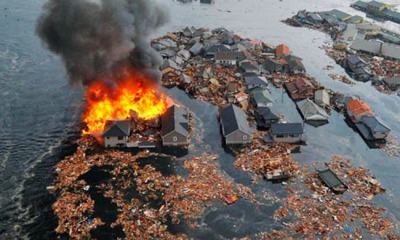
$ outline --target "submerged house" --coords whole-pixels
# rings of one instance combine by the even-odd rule
[[[309,99],[305,99],[305,100],[298,102],[297,105],[298,108],[302,114],[304,120],[309,121],[327,121],[329,117],[329,116],[326,111]]]
[[[278,122],[280,118],[270,107],[258,107],[255,112],[255,120],[256,118],[257,126],[260,128],[268,128],[273,124]]]
[[[383,123],[377,118],[374,116],[363,116],[360,122],[355,124],[357,129],[358,129],[362,136],[367,140],[381,140],[386,138],[390,132],[390,129]]]
[[[125,147],[127,146],[128,138],[130,134],[130,130],[131,122],[130,120],[108,120],[105,125],[102,137],[104,140],[104,146],[108,148],[119,147]]]
[[[318,175],[324,183],[326,185],[334,192],[337,193],[342,193],[346,191],[347,190],[347,186],[344,183],[330,168],[324,170],[318,171]]]
[[[273,102],[273,99],[268,89],[264,88],[257,87],[253,89],[252,89],[250,93],[252,105],[253,103],[255,107],[268,107],[272,106]]]
[[[300,123],[275,123],[271,125],[270,132],[270,137],[271,135],[273,141],[276,142],[297,143],[302,141],[303,134],[304,132],[303,125]]]
[[[238,107],[232,104],[229,104],[221,109],[220,114],[220,121],[222,129],[222,133],[224,138],[227,145],[234,144],[246,144],[251,142],[252,136],[251,130],[248,124],[246,115],[244,111]]]
[[[164,146],[183,146],[189,143],[189,124],[188,111],[185,109],[174,105],[167,109],[165,113],[161,117],[161,123],[162,127],[161,132],[162,138],[162,142]]]
[[[309,80],[302,78],[297,78],[296,80],[289,82],[284,83],[285,86],[290,96],[294,101],[298,100],[302,100],[308,98],[313,98],[314,94],[314,86]]]
[[[271,74],[277,72],[282,72],[283,70],[283,65],[278,62],[272,59],[267,59],[266,61],[261,64],[261,71],[262,73]]]

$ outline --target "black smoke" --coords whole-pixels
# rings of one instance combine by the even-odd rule
[[[149,36],[168,20],[168,16],[162,8],[151,0],[50,0],[43,6],[44,12],[38,19],[36,32],[50,50],[61,56],[65,64],[71,84],[80,84],[87,85],[91,82],[100,79],[114,79],[114,75],[121,65],[128,64],[132,67],[141,71],[154,79],[160,78],[158,69],[162,60],[158,53],[150,47]]]

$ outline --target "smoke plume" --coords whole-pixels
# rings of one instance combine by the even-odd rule
[[[167,13],[151,0],[49,0],[44,6],[44,12],[38,20],[36,32],[50,50],[61,56],[65,64],[71,84],[81,84],[86,85],[98,79],[113,79],[116,71],[120,65],[128,64],[155,79],[160,78],[158,69],[162,60],[155,50],[150,47],[149,35],[168,20]]]

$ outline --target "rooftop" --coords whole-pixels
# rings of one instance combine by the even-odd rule
[[[246,115],[243,110],[236,106],[237,105],[229,104],[221,109],[220,114],[225,136],[226,136],[238,130],[240,130],[245,133],[251,135],[251,130],[248,124]]]
[[[276,123],[271,125],[271,132],[273,135],[280,134],[303,134],[304,131],[301,123]]]
[[[105,125],[103,135],[102,133],[102,137],[122,137],[129,136],[130,132],[131,121],[129,120],[108,120]]]

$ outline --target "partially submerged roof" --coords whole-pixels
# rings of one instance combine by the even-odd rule
[[[161,118],[162,120],[162,136],[165,136],[175,131],[186,137],[189,135],[189,125],[188,120],[187,111],[183,108],[173,105],[165,111]]]
[[[108,120],[105,125],[103,135],[102,133],[102,137],[122,137],[129,136],[130,132],[131,121],[129,120]]]
[[[298,102],[297,105],[301,112],[305,120],[320,121],[326,121],[329,117],[325,110],[320,107],[312,101],[309,99],[305,99],[305,100]]]
[[[366,64],[366,63],[363,59],[356,55],[350,55],[347,59],[347,61],[351,64],[356,65],[360,63],[362,64]]]
[[[303,134],[304,131],[301,123],[276,123],[271,125],[271,132],[273,135],[282,134]]]
[[[363,123],[373,132],[386,132],[384,133],[390,132],[390,129],[379,119],[375,116],[363,116],[361,119],[362,123]]]
[[[357,115],[367,112],[365,113],[373,114],[373,113],[369,105],[365,102],[359,99],[355,99],[350,101],[346,104],[348,110],[352,111],[352,112]]]
[[[325,12],[325,13],[330,16],[335,18],[341,21],[345,21],[345,20],[350,18],[352,16],[342,11],[335,9],[332,10],[327,12]]]
[[[391,86],[400,86],[400,76],[396,77],[385,78],[383,81],[388,85]]]
[[[249,135],[251,135],[251,130],[248,124],[246,115],[244,111],[235,105],[233,104],[229,104],[221,109],[220,113],[222,125],[223,127],[225,136],[227,136],[232,133],[238,130],[239,130]]]
[[[327,170],[318,171],[318,175],[327,186],[333,190],[339,192],[345,191],[345,190],[347,187],[346,186],[331,169],[325,169]]]
[[[290,50],[289,47],[283,44],[281,44],[277,46],[276,49],[276,55],[279,56],[288,55],[290,54]]]
[[[245,81],[247,86],[253,85],[260,86],[266,86],[264,87],[268,86],[268,82],[265,77],[256,76],[254,77],[246,77],[248,76],[244,77],[245,79]]]
[[[263,103],[261,104],[266,104],[273,103],[273,99],[268,89],[257,87],[252,90],[250,94],[254,101],[258,104]]]
[[[275,113],[274,112],[270,107],[258,107],[256,111],[258,112],[258,114],[262,116],[264,120],[279,120],[279,116]]]
[[[368,3],[368,5],[373,7],[380,8],[386,6],[385,4],[377,1],[372,1]]]
[[[176,70],[181,71],[182,69],[176,62],[170,59],[166,59],[160,68],[162,70],[163,70],[170,67]]]
[[[315,92],[315,99],[316,103],[320,104],[321,103],[325,105],[330,105],[330,97],[328,93],[325,89],[320,89]]]

